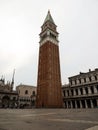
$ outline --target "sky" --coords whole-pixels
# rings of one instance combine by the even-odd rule
[[[47,14],[48,10],[50,10],[52,17],[54,21],[57,26],[57,30],[59,33],[59,42],[60,60],[61,74],[62,84],[68,83],[68,77],[70,77],[79,74],[79,72],[88,72],[89,69],[93,70],[98,67],[98,60],[97,62],[98,54],[98,0],[57,0],[40,0],[42,1],[36,0],[0,0],[0,76],[4,76],[6,80],[11,80],[13,73],[14,68],[15,70],[15,82],[14,87],[20,84],[25,84],[30,85],[37,86],[38,61],[39,47],[39,34],[41,31],[41,27]]]

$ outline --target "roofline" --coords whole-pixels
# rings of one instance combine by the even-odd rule
[[[74,76],[68,77],[68,79],[77,77],[78,76],[89,74],[94,72],[98,71],[98,68],[96,68],[96,69],[91,71],[91,70],[90,68],[88,72],[80,72],[80,74]]]
[[[24,87],[31,87],[36,88],[36,86],[29,85],[21,84],[17,86],[16,87],[16,88],[21,86]]]

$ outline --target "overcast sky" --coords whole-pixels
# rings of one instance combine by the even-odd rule
[[[76,75],[80,72],[87,72],[89,68],[93,70],[98,67],[98,0],[57,0],[4,0],[0,0],[0,76],[4,75],[7,80],[11,80],[14,67],[16,69],[15,78],[15,86],[21,84],[19,83],[31,85],[37,86],[38,57],[39,45],[39,34],[41,31],[41,27],[47,14],[48,9],[50,9],[51,14],[57,26],[57,29],[59,33],[59,40],[60,60],[61,70],[62,84],[67,83],[68,81],[68,77]]]

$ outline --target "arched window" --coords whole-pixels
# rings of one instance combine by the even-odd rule
[[[72,81],[70,79],[70,83],[72,86]]]
[[[98,84],[96,87],[98,93]]]
[[[25,90],[25,94],[28,94],[28,90]]]
[[[84,78],[84,83],[86,83],[86,78]]]
[[[89,81],[91,82],[91,77],[89,77]]]
[[[77,83],[75,79],[75,81],[75,86]]]
[[[72,88],[71,93],[72,97],[74,95],[73,90]]]
[[[69,97],[69,90],[67,90],[67,94]]]
[[[90,86],[90,87],[92,94],[94,94],[94,90],[93,86]]]
[[[78,89],[76,89],[76,95],[78,95]]]
[[[79,79],[79,83],[81,84],[81,79]]]
[[[97,76],[95,74],[95,80],[97,80]]]
[[[63,95],[65,98],[65,90],[63,90]]]
[[[32,92],[33,96],[35,96],[35,91]]]

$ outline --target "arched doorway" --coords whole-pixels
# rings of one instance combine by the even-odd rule
[[[10,104],[10,100],[9,96],[4,96],[2,99],[2,107],[4,108],[8,108]]]
[[[95,109],[97,107],[97,103],[96,99],[92,99],[93,105]]]
[[[80,103],[78,99],[77,102],[77,108],[80,108]]]
[[[82,106],[82,108],[86,108],[85,104],[85,100],[81,100]]]
[[[87,104],[88,108],[91,108],[91,104],[90,99],[87,99]]]

